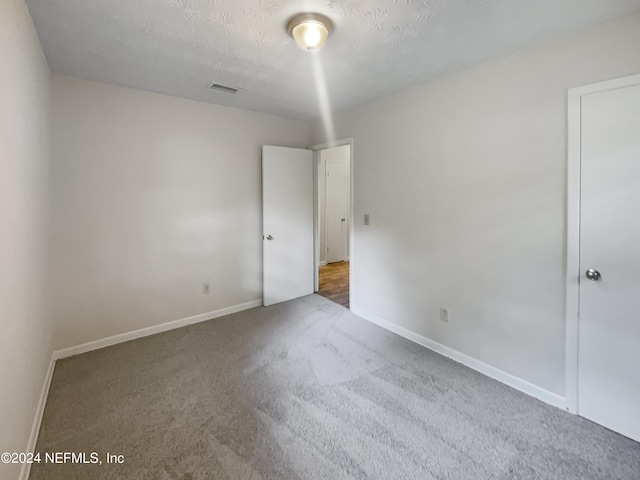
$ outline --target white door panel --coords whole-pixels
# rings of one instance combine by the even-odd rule
[[[347,247],[348,223],[347,219],[348,203],[347,166],[344,161],[329,159],[326,164],[327,175],[326,180],[326,211],[327,253],[327,263],[331,263],[345,260],[347,256],[346,245]]]
[[[263,217],[263,304],[267,306],[314,293],[313,221],[313,154],[311,150],[269,146],[263,146],[262,159]]]
[[[578,378],[578,410],[579,414],[620,433],[640,441],[640,85],[582,96],[581,112],[581,149],[580,280]],[[586,269],[595,269],[602,275],[598,281],[590,280],[585,276]]]

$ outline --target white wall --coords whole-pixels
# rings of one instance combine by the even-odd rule
[[[565,378],[565,331],[564,302],[566,206],[567,88],[640,72],[640,15],[633,15],[513,54],[335,115],[336,138],[355,137],[355,229],[351,278],[351,308],[372,314],[468,355],[563,397]],[[313,144],[327,141],[320,123],[312,129]],[[440,305],[450,307],[450,323],[439,321]],[[371,214],[371,226],[363,226],[364,213]]]
[[[319,264],[326,264],[327,245],[326,230],[326,162],[329,160],[339,161],[345,164],[347,174],[346,181],[347,188],[346,195],[350,199],[350,145],[340,145],[342,146],[332,147],[318,151],[318,219],[319,241]],[[349,233],[350,223],[350,209],[347,209],[347,220],[345,223],[345,228]],[[347,260],[349,257],[349,235],[347,235]]]
[[[52,178],[52,291],[56,330],[54,336],[56,348],[68,347],[97,339],[260,299],[262,290],[261,181],[260,159],[262,143],[306,148],[309,128],[305,122],[55,75],[53,79]],[[210,282],[212,294],[202,295],[202,282]]]
[[[51,327],[45,290],[46,282],[48,150],[49,70],[26,6],[22,0],[3,0],[0,4],[0,452],[25,451],[51,354]],[[18,478],[20,466],[0,463],[0,479]]]

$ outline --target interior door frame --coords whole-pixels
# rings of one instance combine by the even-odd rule
[[[314,272],[314,290],[316,293],[319,289],[318,266],[320,255],[319,220],[318,215],[318,205],[319,201],[318,182],[319,155],[321,150],[346,145],[350,145],[350,157],[349,200],[349,247],[346,253],[351,266],[353,263],[353,255],[354,249],[353,245],[354,229],[354,141],[353,137],[343,139],[312,146],[311,149],[314,153],[314,234],[314,263],[315,267]],[[349,289],[351,292],[351,267],[349,273]]]
[[[566,325],[565,370],[565,393],[566,409],[572,413],[579,414],[578,379],[579,316],[580,280],[581,276],[580,265],[580,228],[581,142],[581,109],[582,97],[587,95],[636,85],[640,84],[640,74],[625,77],[574,88],[568,89],[568,144],[567,195],[566,293],[565,302]]]

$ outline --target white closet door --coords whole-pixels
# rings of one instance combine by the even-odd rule
[[[581,110],[581,150],[580,281],[578,379],[578,414],[640,442],[640,85],[583,95]]]

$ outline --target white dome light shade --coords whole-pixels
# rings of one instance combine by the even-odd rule
[[[323,15],[315,13],[304,13],[295,16],[287,23],[287,31],[295,40],[300,47],[306,50],[313,50],[318,49],[324,44],[332,29],[332,24],[329,18]]]

